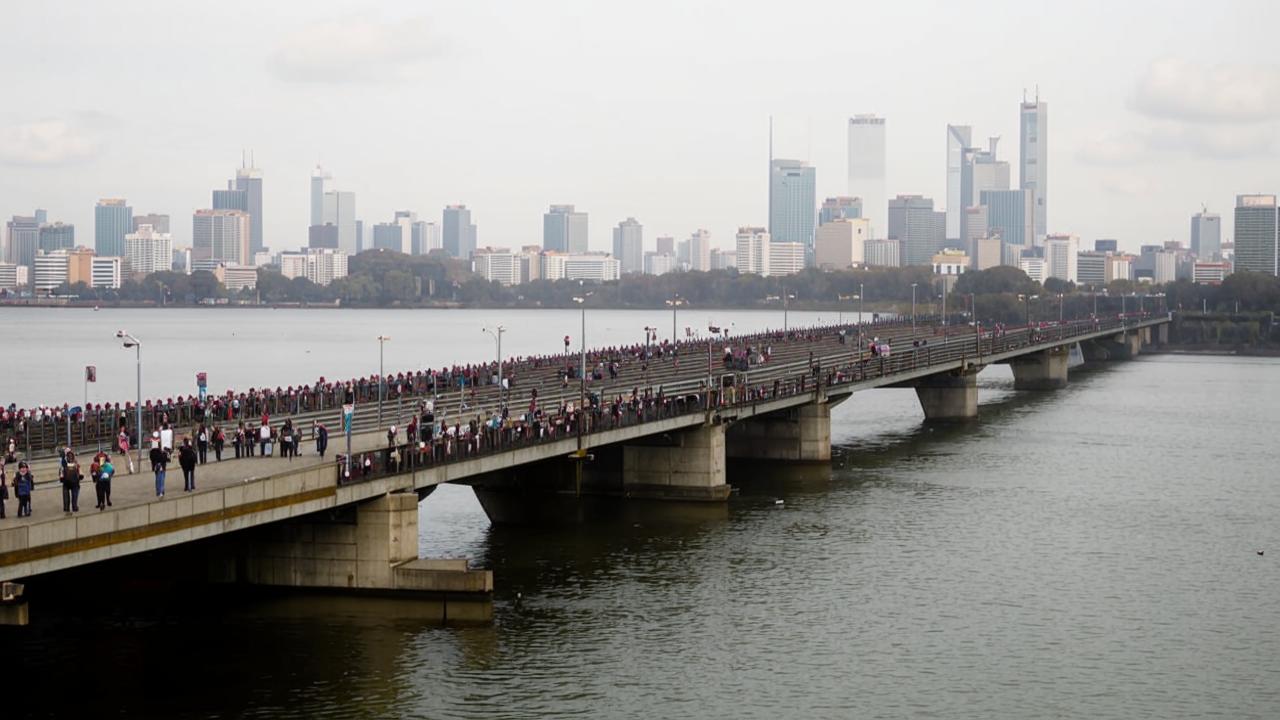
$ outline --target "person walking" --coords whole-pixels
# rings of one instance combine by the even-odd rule
[[[225,436],[223,430],[218,426],[213,427],[212,444],[216,461],[220,463],[222,454],[225,444]]]
[[[165,494],[165,484],[166,468],[170,458],[168,453],[161,448],[159,441],[159,431],[153,433],[153,440],[152,447],[150,451],[150,460],[155,478],[155,492],[157,497],[163,498]]]
[[[17,473],[13,480],[14,493],[18,500],[19,504],[18,517],[28,517],[32,515],[31,498],[35,482],[27,462],[24,460],[19,462]]]
[[[316,446],[319,454],[322,459],[324,458],[327,447],[328,439],[328,432],[326,427],[322,424],[318,424],[316,430]]]
[[[95,507],[100,510],[103,508],[103,501],[101,481],[101,459],[104,453],[100,453],[94,456],[93,460],[90,466],[90,477],[94,489],[96,502]]]
[[[195,468],[198,460],[197,453],[191,442],[189,437],[184,439],[179,451],[179,463],[183,473],[184,485],[184,491],[189,492],[195,490]]]
[[[99,482],[101,489],[101,498],[98,510],[104,510],[106,506],[111,506],[111,480],[115,473],[115,469],[108,456],[102,464],[100,468]]]
[[[198,453],[198,460],[199,464],[206,464],[210,438],[208,429],[203,423],[198,426],[196,441],[196,446]]]
[[[268,456],[268,450],[270,445],[271,435],[271,431],[269,425],[262,421],[258,429],[258,438],[260,445],[260,456],[264,458]]]
[[[130,454],[130,442],[128,434],[126,430],[122,428],[117,439],[117,443],[119,450],[126,461],[128,470],[131,474],[135,472],[131,455]]]

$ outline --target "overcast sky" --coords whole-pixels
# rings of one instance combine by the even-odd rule
[[[888,193],[919,193],[945,203],[945,124],[972,124],[975,141],[999,134],[1016,181],[1018,104],[1024,88],[1038,88],[1050,111],[1049,231],[1121,239],[1122,248],[1188,236],[1189,217],[1203,204],[1223,215],[1227,234],[1236,192],[1280,192],[1280,53],[1275,43],[1280,4],[1268,1],[878,2],[728,2],[697,0],[509,2],[167,1],[69,2],[5,2],[5,38],[0,53],[0,215],[27,214],[37,205],[77,227],[78,242],[91,245],[96,198],[126,196],[136,213],[169,212],[178,244],[189,244],[192,209],[209,206],[211,189],[224,186],[247,147],[264,173],[266,242],[277,251],[306,243],[309,171],[319,161],[333,173],[337,189],[356,191],[358,216],[371,226],[406,208],[438,223],[443,205],[462,202],[472,208],[480,245],[514,246],[541,242],[541,215],[550,203],[573,203],[590,214],[592,248],[608,249],[613,225],[630,215],[644,223],[646,250],[657,236],[708,228],[717,246],[730,247],[737,226],[767,223],[767,117],[776,117],[776,155],[806,158],[816,166],[819,198],[846,192],[846,117],[871,112],[888,118]]]

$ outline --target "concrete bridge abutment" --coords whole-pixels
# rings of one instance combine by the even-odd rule
[[[653,437],[642,443],[623,445],[622,474],[623,490],[626,497],[686,501],[722,501],[728,498],[731,489],[726,480],[726,428],[722,423],[710,423],[693,428]]]
[[[820,400],[783,411],[742,420],[729,426],[726,436],[728,457],[732,459],[778,461],[793,463],[825,463],[831,461],[831,409],[845,398],[832,401]]]
[[[1068,385],[1068,370],[1069,350],[1068,346],[1059,346],[1035,353],[1014,358],[1009,363],[1013,372],[1015,389],[1036,391],[1060,389]]]
[[[970,366],[964,369],[931,375],[915,382],[914,386],[927,421],[934,422],[962,422],[976,419],[978,415],[978,396],[976,378],[982,368],[978,366]]]

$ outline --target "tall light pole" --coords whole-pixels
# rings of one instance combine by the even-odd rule
[[[788,296],[785,284],[781,284],[782,294],[782,301],[784,312],[784,333],[788,331]]]
[[[672,337],[673,351],[675,345],[678,341],[677,330],[677,307],[687,302],[677,294],[670,299],[664,302],[672,308]]]
[[[582,479],[582,463],[585,457],[583,434],[587,416],[585,409],[585,374],[586,368],[585,345],[585,305],[588,294],[576,296],[572,300],[581,306],[580,368],[580,380],[579,419],[577,425],[577,439],[575,487],[575,494],[580,496]]]
[[[1065,295],[1062,293],[1058,293],[1059,305],[1059,325],[1063,324],[1064,318],[1064,299]]]
[[[863,347],[864,299],[864,283],[859,283],[859,315],[858,319],[859,329],[859,353],[862,352]]]
[[[379,429],[381,429],[383,421],[383,403],[385,388],[384,361],[384,348],[385,342],[391,340],[391,336],[380,335],[376,338],[379,342],[379,380],[378,411],[377,420]]]
[[[503,388],[503,371],[502,367],[503,359],[501,347],[501,338],[506,329],[503,325],[499,325],[494,329],[486,328],[482,328],[483,331],[493,336],[496,342],[497,362],[497,375],[499,394],[499,405],[502,406]]]
[[[912,309],[911,314],[913,335],[916,330],[916,293],[917,283],[911,283],[912,295]]]
[[[141,391],[141,363],[140,356],[141,342],[135,337],[120,329],[116,334],[117,338],[124,340],[123,348],[134,348],[136,353],[137,395],[135,409],[137,432],[136,442],[135,446],[139,473],[142,467],[142,451],[143,437]]]

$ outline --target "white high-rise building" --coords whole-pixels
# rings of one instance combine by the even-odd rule
[[[700,228],[690,236],[689,241],[690,269],[697,271],[712,271],[711,256],[711,241],[710,232]]]
[[[1192,216],[1191,225],[1190,248],[1197,258],[1207,261],[1217,259],[1221,254],[1221,216],[1205,210]]]
[[[136,232],[125,235],[125,254],[124,259],[125,271],[131,274],[148,275],[157,272],[167,271],[171,268],[172,256],[172,237],[170,233],[155,232],[152,225],[144,224],[138,227]]]
[[[67,282],[70,268],[70,259],[66,250],[60,250],[50,253],[38,252],[34,259],[32,286],[37,292],[42,291],[47,293]]]
[[[643,227],[635,218],[630,217],[620,222],[613,232],[613,255],[620,261],[622,273],[639,273],[644,270],[643,251]]]
[[[520,284],[522,277],[521,259],[519,255],[506,248],[478,248],[472,255],[473,270],[487,281],[500,283],[505,286],[510,286]]]
[[[947,124],[946,128],[947,132],[946,145],[946,239],[951,240],[961,238],[961,222],[963,210],[973,204],[963,194],[963,175],[966,150],[971,147],[972,126]]]
[[[769,251],[769,276],[782,276],[795,274],[804,270],[807,247],[804,243],[796,242],[772,242]]]
[[[1072,235],[1050,235],[1045,238],[1044,251],[1045,276],[1055,278],[1074,283],[1078,281],[1078,267],[1079,237]]]
[[[193,213],[193,226],[192,243],[194,260],[214,260],[236,265],[252,263],[253,259],[250,251],[251,219],[249,214],[239,210],[201,209]]]
[[[848,136],[848,195],[863,198],[862,217],[870,220],[872,233],[883,237],[887,227],[887,207],[885,119],[870,115],[857,115],[849,119]]]
[[[740,273],[750,273],[765,276],[769,275],[771,246],[771,237],[764,227],[739,227],[736,236],[736,252],[737,268]]]
[[[658,252],[647,252],[644,256],[644,273],[650,275],[660,275],[675,271],[678,267],[675,255],[672,253]]]
[[[902,266],[901,257],[901,242],[896,239],[874,239],[866,242],[864,247],[866,265],[870,267],[898,267]]]
[[[116,289],[121,288],[122,280],[122,257],[95,257],[91,258],[91,288]]]
[[[1048,137],[1047,103],[1039,101],[1038,93],[1034,102],[1022,102],[1020,110],[1020,164],[1019,187],[1029,192],[1034,216],[1033,225],[1036,245],[1047,235]]]

